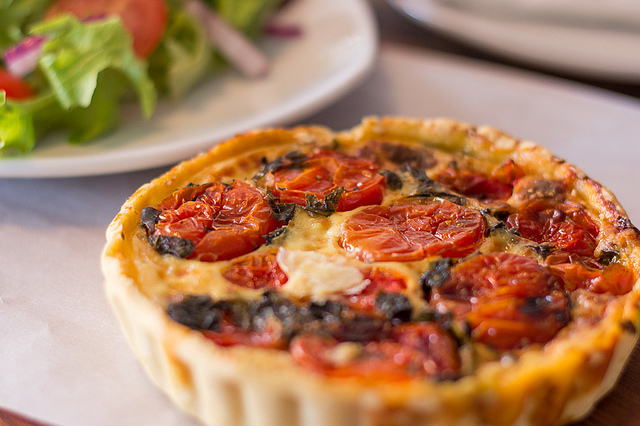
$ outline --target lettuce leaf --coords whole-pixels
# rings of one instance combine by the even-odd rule
[[[223,18],[237,29],[251,37],[257,37],[260,33],[267,19],[284,0],[207,0],[211,7],[219,13]]]
[[[162,93],[167,93],[170,97],[175,99],[183,96],[209,72],[212,62],[213,52],[206,38],[206,32],[198,19],[181,10],[175,10],[170,16],[165,36],[156,50],[149,59],[149,74],[154,81],[157,89]]]
[[[82,23],[70,16],[63,17],[35,26],[32,30],[32,34],[44,36],[48,40],[43,47],[43,52],[38,63],[38,68],[44,75],[61,106],[66,109],[76,106],[87,107],[90,103],[97,84],[98,73],[106,69],[117,69],[128,77],[139,97],[144,115],[148,117],[153,113],[157,100],[157,94],[152,81],[148,76],[145,63],[138,59],[133,51],[131,36],[127,33],[119,19],[114,18]]]
[[[157,103],[157,91],[147,72],[147,65],[136,57],[132,48],[131,38],[118,19],[108,19],[83,23],[69,16],[64,16],[34,27],[31,33],[47,37],[36,72],[40,77],[40,96],[23,101],[4,100],[0,107],[0,123],[14,123],[0,133],[0,155],[29,152],[34,146],[34,134],[36,139],[52,130],[59,129],[66,130],[71,143],[82,143],[113,130],[119,122],[119,103],[132,86],[138,97],[144,117],[151,117]]]
[[[23,154],[32,150],[36,140],[32,115],[23,111],[18,106],[7,103],[5,91],[0,91],[0,154],[4,152],[12,154]]]
[[[28,26],[40,19],[44,14],[46,10],[54,0],[0,0],[0,51],[22,40],[27,33]]]

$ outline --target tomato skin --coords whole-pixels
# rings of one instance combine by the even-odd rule
[[[271,207],[258,190],[241,181],[236,181],[231,185],[220,183],[204,187],[188,187],[173,194],[158,205],[162,207],[174,206],[182,202],[177,208],[165,208],[161,213],[155,227],[153,235],[170,235],[191,240],[195,246],[194,252],[188,258],[204,261],[228,260],[248,253],[265,242],[264,236],[276,229],[279,223],[271,216]],[[198,193],[194,201],[183,201]]]
[[[338,202],[337,211],[347,211],[365,205],[380,204],[383,198],[385,189],[383,176],[377,173],[378,167],[369,160],[352,157],[333,151],[320,151],[311,156],[297,167],[287,167],[281,168],[267,174],[267,186],[275,196],[280,198],[283,203],[292,202],[302,206],[307,204],[307,194],[316,196],[319,200],[324,201],[326,196],[341,187],[345,188],[342,197]]]
[[[281,329],[275,325],[268,327],[264,330],[260,331],[247,330],[236,327],[228,323],[224,323],[216,332],[204,330],[202,332],[205,337],[218,345],[225,347],[234,346],[244,346],[277,349],[285,349],[287,345],[286,339],[283,338]]]
[[[513,160],[509,160],[492,171],[490,176],[471,170],[464,168],[450,167],[444,170],[435,177],[436,180],[451,189],[461,194],[481,199],[502,200],[508,199],[512,194],[515,181],[524,176],[524,172]]]
[[[579,289],[585,289],[594,293],[607,293],[615,295],[622,295],[630,292],[634,284],[634,274],[626,267],[618,263],[612,263],[605,266],[600,264],[591,258],[579,256],[563,252],[558,252],[547,257],[545,261],[547,268],[552,274],[556,275],[563,284],[565,289],[572,291]]]
[[[568,301],[564,293],[556,290],[542,297],[521,298],[501,297],[485,297],[479,298],[477,303],[472,303],[472,310],[466,317],[473,330],[472,335],[476,340],[490,344],[499,349],[511,349],[519,347],[524,343],[538,343],[543,344],[551,340],[567,323],[570,317]],[[529,305],[537,306],[530,309]]]
[[[511,196],[512,190],[512,186],[501,182],[497,179],[484,176],[478,173],[464,169],[460,169],[448,168],[437,176],[436,180],[453,190],[461,194],[481,199],[505,200]]]
[[[312,334],[304,334],[296,337],[291,341],[290,351],[295,361],[304,367],[331,377],[355,377],[362,382],[373,383],[381,382],[385,383],[403,381],[423,377],[451,378],[457,376],[460,366],[456,344],[450,336],[433,323],[422,322],[402,324],[395,328],[393,335],[380,341],[370,341],[358,346],[351,358],[337,362],[333,354],[339,343],[334,338]]]
[[[229,267],[225,268],[222,272],[223,276],[231,282],[239,286],[252,289],[259,289],[266,288],[275,289],[280,287],[286,283],[288,278],[282,270],[277,262],[275,254],[270,253],[255,255],[250,255],[247,257],[234,260]]]
[[[582,209],[566,202],[562,203],[551,203],[543,201],[535,201],[526,205],[519,211],[509,216],[506,220],[507,225],[512,228],[518,230],[521,236],[537,242],[551,242],[559,249],[585,256],[593,256],[596,244],[596,238],[599,231],[597,226]]]
[[[432,376],[437,375],[442,378],[456,376],[461,366],[457,345],[451,335],[447,333],[435,324],[426,322],[402,323],[393,329],[392,339],[406,347],[414,348],[429,355],[433,363],[428,364],[423,366],[428,375]]]
[[[524,170],[519,166],[511,159],[506,162],[497,168],[492,171],[491,176],[496,179],[501,183],[510,185],[513,189],[515,182],[525,176]]]
[[[431,303],[435,304],[437,309],[450,311],[460,319],[466,320],[472,328],[472,338],[505,350],[517,348],[524,342],[545,343],[567,324],[570,318],[569,303],[556,278],[533,259],[509,253],[493,253],[476,256],[453,267],[449,277],[441,286],[431,289]]]
[[[379,292],[394,293],[401,293],[405,290],[407,286],[405,278],[401,275],[391,270],[381,267],[374,266],[365,272],[365,279],[369,279],[370,283],[361,293],[355,295],[347,296],[347,302],[350,307],[357,311],[371,313],[375,311],[375,301]]]
[[[50,18],[63,13],[71,13],[79,19],[83,19],[105,15],[116,15],[121,17],[124,26],[133,38],[134,51],[139,57],[146,58],[155,50],[164,35],[168,19],[168,9],[164,0],[59,0],[48,9],[47,17]]]
[[[542,296],[550,289],[558,286],[558,281],[533,259],[509,253],[493,253],[485,255],[476,256],[455,266],[451,271],[452,279],[444,283],[442,287],[435,289],[436,293],[442,295],[452,295],[465,294],[470,297],[487,296],[510,296],[520,298],[532,296]]]
[[[0,68],[0,90],[4,90],[8,99],[21,100],[32,97],[35,93],[27,83],[18,77]]]
[[[486,225],[481,214],[473,209],[462,207],[445,200],[431,200],[423,202],[419,200],[401,202],[390,206],[373,206],[365,208],[356,213],[343,224],[341,231],[341,244],[343,248],[365,262],[390,261],[407,261],[418,260],[430,255],[440,255],[444,257],[462,257],[474,251],[484,238]]]
[[[154,235],[170,235],[191,240],[195,243],[204,237],[217,212],[216,206],[212,206],[201,202],[190,201],[181,205],[174,210],[167,209],[161,213],[160,220],[156,225]]]
[[[160,202],[156,207],[157,209],[162,210],[176,209],[186,202],[194,200],[205,192],[209,188],[215,185],[215,183],[208,183],[201,185],[191,185],[180,189],[174,192]],[[220,194],[222,193],[224,187],[219,187],[215,190]],[[208,196],[210,200],[214,195],[210,194]],[[209,204],[217,204],[214,202],[209,202]]]

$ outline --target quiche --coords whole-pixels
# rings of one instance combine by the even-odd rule
[[[127,339],[148,375],[178,406],[208,425],[559,425],[582,418],[614,384],[637,340],[640,256],[639,233],[612,193],[580,170],[533,142],[519,140],[488,126],[479,127],[443,118],[367,117],[353,129],[336,132],[321,126],[261,129],[244,133],[176,167],[135,191],[109,226],[102,260],[107,295]]]

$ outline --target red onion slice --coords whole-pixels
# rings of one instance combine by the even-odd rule
[[[267,22],[267,23],[264,29],[264,33],[269,36],[287,38],[296,38],[302,36],[303,32],[301,27],[297,25],[289,24],[284,24],[276,22]]]
[[[217,14],[199,0],[189,0],[186,4],[186,10],[194,16],[201,20],[202,24],[205,26],[208,39],[214,46],[218,48],[223,56],[244,75],[255,78],[265,76],[269,70],[269,63],[266,57],[249,39],[226,22]]]
[[[42,53],[43,45],[45,40],[43,37],[35,36],[29,36],[21,42],[8,50],[4,53],[3,58],[5,66],[8,72],[17,76],[23,77],[31,72],[36,68],[39,57]]]

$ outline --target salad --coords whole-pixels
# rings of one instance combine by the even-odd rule
[[[94,139],[115,129],[119,125],[120,104],[136,99],[144,116],[148,118],[153,114],[159,97],[180,98],[212,72],[230,64],[249,77],[260,77],[268,72],[268,61],[252,42],[263,33],[268,20],[284,0],[0,0],[0,140],[0,157],[25,154],[31,151],[39,139],[53,131],[64,131],[70,143],[78,144]]]

